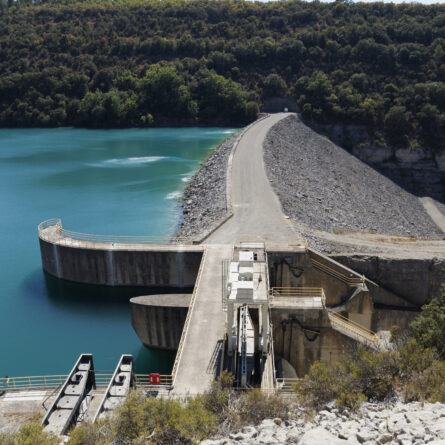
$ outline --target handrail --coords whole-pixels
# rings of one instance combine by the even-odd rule
[[[41,222],[38,226],[39,237],[43,240],[51,242],[56,240],[58,244],[67,245],[77,245],[76,241],[92,242],[99,243],[126,244],[145,244],[168,243],[180,243],[191,242],[187,238],[183,237],[155,236],[101,235],[80,233],[63,229],[61,221],[58,217]],[[55,234],[61,238],[54,239],[54,231],[49,232],[45,230],[50,227],[55,227]]]
[[[322,296],[324,292],[323,288],[319,287],[272,287],[269,292],[272,297],[277,296],[301,297],[317,296],[320,297]]]
[[[293,392],[293,386],[298,382],[302,380],[301,378],[291,378],[283,377],[281,378],[277,378],[277,389],[281,392]]]
[[[30,389],[33,388],[41,388],[41,389],[58,387],[64,383],[68,376],[68,374],[64,374],[62,375],[25,376],[17,377],[0,378],[0,390]],[[99,386],[107,386],[114,372],[101,372],[99,373],[95,373],[96,385]],[[136,384],[143,387],[150,386],[149,379],[149,374],[136,374]],[[172,382],[172,374],[160,375],[160,386],[171,386]]]
[[[194,288],[186,318],[178,347],[176,356],[172,371],[172,385],[176,384],[175,383],[177,370],[182,356],[183,345],[188,332],[191,317],[194,307],[197,292],[200,284],[202,273],[203,267],[207,254],[207,249],[205,249],[203,255],[200,266],[198,272],[197,277]]]
[[[331,322],[334,320],[334,324],[338,321],[342,328],[363,339],[367,342],[371,342],[376,347],[378,347],[378,338],[376,333],[353,321],[343,316],[338,313],[328,310],[328,316]]]
[[[327,273],[351,286],[356,286],[361,285],[365,283],[365,277],[363,274],[361,277],[355,276],[357,277],[349,277],[341,272],[332,268],[326,264],[311,258],[311,262],[314,267],[326,273]]]
[[[274,287],[269,290],[269,295],[271,302],[286,301],[290,301],[295,298],[302,300],[305,298],[321,298],[322,306],[325,307],[326,305],[326,296],[323,288],[313,287]]]

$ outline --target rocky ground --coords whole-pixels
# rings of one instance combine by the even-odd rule
[[[295,116],[290,116],[274,126],[267,136],[264,146],[264,157],[268,176],[282,204],[284,212],[294,220],[311,228],[334,233],[345,229],[386,234],[420,237],[435,237],[443,235],[425,211],[418,198],[400,187],[368,165],[306,126]]]
[[[235,133],[223,142],[202,165],[199,171],[195,174],[185,192],[182,200],[183,218],[177,236],[192,238],[201,236],[207,232],[225,217],[227,213],[226,185],[227,163],[235,141],[239,133]]]
[[[434,404],[413,402],[406,404],[398,402],[392,404],[379,404],[365,403],[357,413],[351,413],[346,410],[336,408],[331,404],[321,411],[311,420],[302,415],[295,420],[267,419],[256,427],[248,426],[226,438],[202,441],[200,445],[263,444],[333,445],[386,445],[445,445],[445,404],[438,403]]]

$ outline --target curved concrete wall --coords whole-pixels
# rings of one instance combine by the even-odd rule
[[[151,347],[170,350],[177,350],[178,348],[190,302],[191,294],[166,294],[164,295],[152,295],[132,298],[130,301],[132,326],[143,344],[147,347]]]
[[[65,246],[43,240],[39,238],[43,269],[55,277],[80,283],[116,286],[136,286],[159,287],[189,288],[194,286],[203,252],[195,246],[186,246],[166,245],[161,248],[148,245],[142,249],[125,249],[121,247],[112,249]]]

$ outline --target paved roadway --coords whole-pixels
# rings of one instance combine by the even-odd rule
[[[221,260],[231,258],[233,244],[241,240],[252,241],[272,241],[276,243],[291,243],[299,239],[282,213],[281,206],[266,176],[263,159],[263,141],[269,129],[276,123],[288,115],[283,113],[266,117],[248,129],[239,142],[233,157],[232,166],[229,171],[231,196],[234,216],[225,223],[206,240],[206,256],[202,265],[201,277],[195,288],[195,299],[188,328],[186,332],[181,356],[176,375],[174,391],[177,395],[194,394],[204,391],[214,378],[214,370],[217,346],[224,338],[226,313],[222,309],[222,273]]]
[[[242,137],[237,147],[233,158],[230,176],[233,216],[206,240],[206,244],[232,244],[243,239],[251,240],[255,239],[280,243],[292,242],[299,238],[292,229],[289,222],[283,215],[280,203],[267,178],[263,158],[263,142],[267,133],[273,125],[288,115],[288,113],[280,113],[269,116],[250,127]]]

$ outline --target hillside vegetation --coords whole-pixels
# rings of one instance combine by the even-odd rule
[[[292,1],[263,3],[236,1],[177,0],[115,1],[55,1],[34,5],[19,0],[3,7],[0,17],[0,126],[48,126],[71,125],[112,127],[175,124],[242,124],[255,118],[264,101],[271,97],[290,96],[296,101],[305,119],[323,123],[360,124],[381,130],[374,135],[376,144],[385,136],[394,145],[406,145],[410,139],[437,148],[444,142],[440,137],[445,131],[445,7],[437,6],[352,3],[345,1],[330,3]]]

